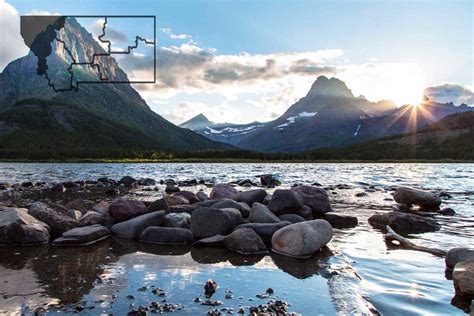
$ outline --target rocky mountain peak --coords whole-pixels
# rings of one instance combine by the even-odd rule
[[[208,126],[214,124],[202,113],[201,113],[184,122],[179,125],[180,127],[187,128],[193,130],[199,130],[207,127]]]
[[[312,86],[307,95],[307,97],[313,98],[314,97],[338,97],[355,98],[351,91],[344,82],[334,77],[329,79],[325,76],[319,76]]]

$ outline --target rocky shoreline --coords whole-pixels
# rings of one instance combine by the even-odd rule
[[[57,247],[87,246],[113,236],[139,241],[144,244],[173,245],[191,245],[195,247],[221,247],[245,256],[261,255],[273,252],[292,258],[310,258],[326,247],[333,237],[333,230],[358,226],[358,218],[332,210],[330,192],[333,187],[322,187],[316,183],[309,185],[295,185],[290,188],[281,188],[278,180],[271,175],[261,175],[259,184],[246,179],[230,183],[213,183],[203,180],[176,181],[168,179],[157,182],[153,179],[135,179],[127,175],[119,180],[104,178],[82,181],[69,181],[60,183],[28,182],[17,184],[0,183],[2,198],[0,202],[0,244],[7,247],[36,245],[48,243]],[[437,231],[442,226],[433,218],[433,214],[454,215],[455,211],[449,208],[440,208],[444,199],[450,195],[442,192],[433,193],[411,188],[394,186],[390,189],[396,205],[391,212],[376,213],[367,220],[375,229],[384,229],[387,225],[401,235]],[[474,251],[467,248],[456,248],[449,251],[446,257],[447,276],[452,277],[457,296],[464,300],[472,300],[474,279],[473,274]],[[143,192],[164,192],[160,198],[148,199],[130,198],[126,193],[138,189]],[[203,189],[194,191],[198,185],[209,188],[209,195]],[[63,196],[74,197],[76,193],[81,197],[66,201]],[[345,189],[343,183],[336,188]]]

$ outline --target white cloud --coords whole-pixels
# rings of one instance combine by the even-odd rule
[[[17,10],[11,5],[2,0],[0,0],[0,28],[2,35],[2,43],[0,46],[0,70],[3,70],[6,65],[13,60],[28,54],[28,49],[23,40],[20,33],[20,19]]]
[[[431,100],[443,103],[453,102],[456,105],[465,104],[470,105],[474,105],[474,89],[472,86],[462,85],[455,83],[444,83],[439,85],[426,88],[424,94]]]
[[[161,28],[160,30],[167,35],[172,39],[185,40],[187,39],[190,40],[193,38],[191,35],[187,34],[174,34],[170,28]]]

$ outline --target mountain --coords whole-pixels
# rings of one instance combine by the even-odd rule
[[[355,97],[345,83],[336,78],[329,79],[324,76],[319,76],[306,95],[294,104],[281,116],[274,121],[268,122],[254,132],[244,135],[235,145],[240,148],[268,152],[300,152],[318,148],[339,147],[362,142],[381,137],[399,134],[420,128],[437,121],[450,114],[467,111],[472,109],[464,105],[458,107],[451,104],[441,104],[427,100],[417,107],[408,105],[398,108],[390,101],[371,102],[362,97]]]
[[[73,66],[74,79],[71,83],[68,70],[72,60],[92,60],[93,53],[106,53],[89,32],[85,29],[73,18],[66,18],[63,26],[57,33],[60,41],[55,39],[51,42],[52,48],[51,53],[45,58],[47,65],[45,74],[39,75],[38,57],[31,52],[26,56],[11,62],[0,75],[0,126],[16,126],[15,131],[23,130],[26,138],[28,127],[11,120],[11,114],[6,115],[7,111],[18,111],[18,103],[24,100],[36,100],[30,105],[37,106],[46,99],[75,109],[68,115],[84,110],[86,116],[93,115],[95,120],[104,120],[102,126],[105,130],[98,129],[87,137],[100,138],[110,134],[117,129],[110,129],[111,124],[116,127],[122,127],[127,131],[128,139],[133,139],[133,143],[140,144],[139,148],[146,148],[150,150],[186,151],[229,148],[229,145],[214,142],[189,130],[177,127],[152,111],[133,87],[129,83],[117,84],[84,84],[79,86],[77,90],[55,92],[54,90],[67,90],[71,85],[75,87],[78,80],[95,79],[106,77],[112,80],[127,80],[127,76],[114,59],[109,56],[103,56],[96,60],[97,66]],[[73,120],[75,128],[80,128],[82,115]],[[41,128],[36,128],[32,134],[31,142],[33,142],[35,133],[42,133]],[[13,129],[1,131],[2,137],[13,131]],[[114,143],[110,138],[112,146],[123,146],[123,143]],[[81,127],[89,126],[87,119]],[[21,111],[28,109],[23,103]],[[56,144],[52,139],[50,145]],[[104,142],[103,146],[107,147],[108,143]],[[147,140],[147,144],[143,144],[143,140]],[[129,150],[126,145],[123,150]]]
[[[263,124],[259,122],[254,122],[246,124],[218,123],[211,122],[208,118],[201,113],[187,121],[179,125],[180,127],[189,129],[214,141],[236,145],[247,135],[256,131],[263,127]]]
[[[474,160],[474,115],[474,111],[467,111],[460,113],[452,114],[445,117],[439,121],[412,132],[378,139],[354,145],[338,148],[315,150],[305,154],[313,159],[335,159],[368,160],[393,159],[399,160],[406,159],[449,159]]]

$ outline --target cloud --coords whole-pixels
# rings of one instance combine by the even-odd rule
[[[13,60],[28,54],[28,49],[23,40],[20,33],[20,19],[17,10],[11,5],[2,0],[0,0],[0,28],[2,35],[2,43],[0,46],[0,71],[3,70],[6,65]]]
[[[432,100],[443,103],[453,102],[454,104],[459,105],[463,103],[469,105],[474,105],[474,89],[471,87],[454,83],[444,83],[439,85],[426,88],[424,91],[425,96]]]
[[[128,41],[128,37],[125,33],[118,30],[110,26],[110,21],[106,26],[105,32],[105,36],[101,39],[105,40],[109,40],[114,43],[117,42],[126,42]],[[91,32],[94,36],[94,38],[97,38],[104,33],[103,32],[104,19],[102,18],[93,22],[90,26],[90,30]]]
[[[172,39],[186,40],[187,39],[189,40],[193,38],[191,35],[187,34],[174,34],[170,28],[161,28],[160,30],[167,35]]]

